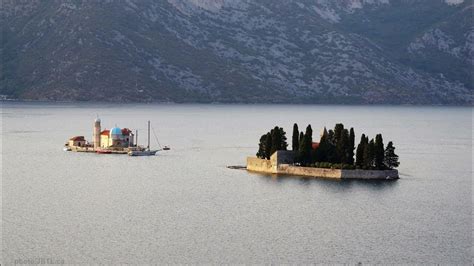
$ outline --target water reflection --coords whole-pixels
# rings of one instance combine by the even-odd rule
[[[338,192],[352,188],[356,188],[361,187],[376,190],[392,189],[398,185],[399,179],[393,180],[373,180],[355,179],[351,180],[347,179],[321,178],[313,178],[297,176],[270,174],[252,173],[250,174],[258,177],[262,180],[271,183],[276,183],[280,184],[288,182],[294,182],[306,186],[317,185]]]

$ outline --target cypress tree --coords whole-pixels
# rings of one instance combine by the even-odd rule
[[[363,168],[364,166],[364,159],[365,141],[365,134],[362,134],[361,139],[356,151],[356,166],[360,168]]]
[[[327,134],[323,134],[321,137],[318,149],[316,151],[313,158],[315,162],[325,162],[326,160],[326,154],[327,136],[328,138]]]
[[[299,132],[298,125],[295,123],[293,127],[292,142],[292,150],[294,151],[298,151],[299,149]]]
[[[297,154],[296,159],[297,162],[302,163],[303,163],[303,160],[301,156],[302,154],[301,155],[301,150],[300,150],[302,146],[302,144],[304,140],[304,133],[302,132],[300,132],[299,139],[299,145]]]
[[[339,136],[336,144],[336,148],[338,156],[338,163],[348,163],[348,154],[347,152],[349,148],[350,143],[349,136],[349,131],[346,129],[342,129]]]
[[[376,169],[381,170],[384,168],[384,152],[385,154],[384,148],[383,139],[381,134],[377,134],[375,140],[374,157],[374,161]]]
[[[367,143],[366,142],[364,146],[363,161],[363,169],[367,169],[370,165],[370,157],[369,144]]]
[[[395,148],[392,141],[390,141],[387,145],[385,152],[384,162],[385,166],[389,168],[390,169],[397,168],[400,164],[398,160],[399,158],[397,154],[395,152]]]
[[[328,132],[328,135],[327,140],[333,144],[335,144],[335,134],[333,130],[331,128]]]
[[[374,157],[375,143],[373,138],[365,147],[364,150],[364,168],[366,169],[370,169],[373,167],[374,163]],[[369,138],[365,139],[368,140],[368,139]]]
[[[320,137],[320,141],[321,143],[321,138],[324,137],[326,137],[327,139],[328,133],[328,132],[325,126],[322,131],[322,133]]]
[[[305,136],[303,132],[300,132],[299,145],[298,151],[297,154],[297,161],[302,164],[304,164],[304,148]]]
[[[287,150],[288,145],[287,140],[286,133],[282,127],[279,128],[280,132],[281,143],[280,146],[281,150]]]
[[[265,159],[266,157],[266,140],[267,134],[263,135],[262,135],[259,142],[259,149],[256,155],[258,158]]]
[[[312,144],[312,139],[313,131],[311,125],[308,125],[306,129],[305,135],[309,138],[307,138],[310,144]]]
[[[349,144],[347,154],[348,152],[348,163],[352,165],[354,164],[354,159],[355,141],[355,133],[353,128],[351,128],[350,131],[349,140]]]
[[[311,160],[312,140],[312,130],[311,125],[307,125],[306,131],[303,137],[302,141],[300,141],[299,154],[299,156],[301,163],[305,164],[309,164]]]
[[[272,148],[272,136],[270,132],[269,131],[266,135],[265,142],[265,148],[266,146],[265,153],[265,158],[269,160],[272,154],[271,152]]]
[[[281,133],[278,127],[275,127],[275,128],[271,130],[271,137],[272,141],[271,150],[271,154],[272,154],[278,150],[282,149],[281,148],[281,138],[280,133]]]
[[[305,140],[306,139],[305,147],[307,151],[308,155],[307,159],[308,161],[308,163],[311,159],[311,154],[313,139],[313,131],[311,125],[308,125],[306,129],[305,136],[306,136]]]
[[[368,153],[372,156],[370,156],[371,162],[371,167],[373,168],[375,165],[375,154],[376,150],[375,139],[373,139],[375,138],[371,139],[369,143],[370,153]]]
[[[341,123],[339,123],[335,125],[334,134],[334,143],[337,147],[338,142],[340,142],[344,128],[344,125]]]

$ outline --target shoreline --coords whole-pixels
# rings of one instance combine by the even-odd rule
[[[270,103],[266,102],[258,102],[220,101],[211,102],[189,101],[178,102],[168,101],[95,101],[60,100],[46,100],[24,99],[0,99],[0,103],[4,103],[35,104],[33,103],[42,104],[68,104],[105,105],[141,105],[145,106],[158,105],[228,105],[248,105],[250,106],[255,105],[282,106],[286,105],[321,106],[365,106],[382,107],[386,106],[395,107],[470,107],[474,107],[474,103],[468,104],[434,104],[436,103],[428,104],[400,103],[346,103],[342,102],[338,103],[330,102],[325,103],[323,102],[312,103],[306,102],[274,102]]]
[[[271,160],[262,159],[255,157],[247,157],[247,163],[246,170],[250,172],[281,175],[306,177],[315,178],[341,179],[368,180],[395,180],[399,179],[399,173],[397,169],[383,170],[370,170],[356,169],[352,170],[346,169],[322,168],[296,166],[289,163],[283,159],[279,159],[278,152],[271,156]]]

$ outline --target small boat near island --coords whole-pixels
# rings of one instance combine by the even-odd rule
[[[151,124],[150,126],[150,121],[148,121],[148,140],[146,149],[140,150],[139,149],[135,150],[130,150],[128,153],[129,156],[155,156],[158,151],[159,150],[151,150],[150,147],[150,130]]]
[[[99,154],[110,154],[113,152],[110,150],[105,150],[99,149],[101,150],[96,150],[96,153]]]

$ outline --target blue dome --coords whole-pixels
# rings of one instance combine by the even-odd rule
[[[122,134],[122,132],[120,128],[116,127],[115,127],[111,129],[110,134],[112,136],[121,136]]]

